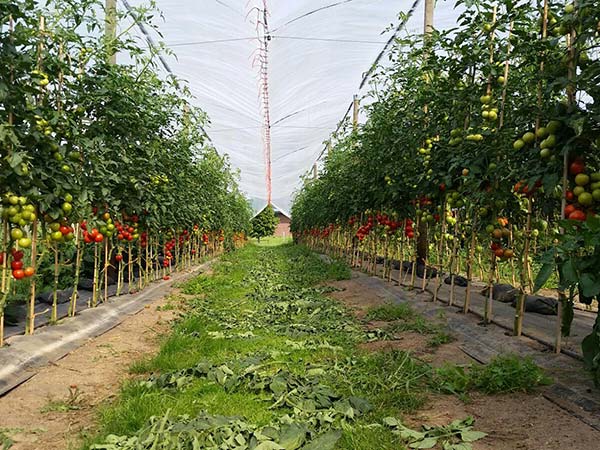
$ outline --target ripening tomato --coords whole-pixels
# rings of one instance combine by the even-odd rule
[[[567,218],[574,212],[578,209],[572,204],[565,206],[565,208],[564,213]]]
[[[502,248],[498,248],[494,253],[495,253],[496,257],[503,257],[504,255],[504,250]]]
[[[24,273],[26,277],[30,277],[34,275],[35,271],[36,270],[32,267],[30,266],[24,269]]]
[[[569,167],[569,173],[572,175],[577,175],[584,172],[585,170],[585,166],[584,162],[580,159],[576,159]]]
[[[575,210],[568,215],[568,219],[573,220],[581,221],[585,221],[586,219],[586,215],[583,211],[579,210]]]
[[[19,270],[14,270],[13,269],[12,274],[15,279],[19,280],[25,277],[25,272],[21,269],[17,269]]]

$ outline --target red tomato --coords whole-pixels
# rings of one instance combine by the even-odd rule
[[[11,263],[11,269],[14,270],[18,270],[23,268],[23,262],[20,260],[13,260]]]
[[[567,201],[572,202],[575,200],[575,197],[573,192],[569,190],[569,191],[566,192],[565,197]]]
[[[170,276],[166,275],[163,277],[163,281],[164,279],[165,281],[170,279]]]
[[[98,235],[99,233],[98,229],[94,228],[93,228],[90,234],[91,234],[92,237],[94,237]]]
[[[572,204],[566,206],[564,211],[565,215],[565,217],[569,218],[570,215],[578,209]]]
[[[580,159],[576,159],[569,167],[569,173],[572,175],[576,175],[584,172],[585,170],[585,166],[584,162]]]
[[[13,269],[12,274],[15,279],[19,280],[25,277],[25,272],[21,269],[17,269],[19,270],[14,270]]]
[[[504,250],[502,248],[498,248],[494,253],[495,253],[496,257],[503,257],[504,255]]]
[[[568,219],[573,220],[581,221],[585,221],[586,219],[586,215],[583,211],[579,210],[576,210],[569,214]]]
[[[118,262],[120,262],[124,259],[123,258],[122,254],[118,254],[115,256],[115,260]]]
[[[102,242],[104,240],[104,236],[101,234],[99,233],[94,236],[94,241],[97,243]]]
[[[67,235],[70,231],[71,233],[70,227],[63,225],[61,226],[60,226],[59,230],[63,235]]]

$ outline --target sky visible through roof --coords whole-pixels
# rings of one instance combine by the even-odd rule
[[[368,91],[368,86],[359,91],[361,81],[392,34],[400,13],[409,11],[416,0],[266,0],[271,38],[268,42],[268,69],[272,175],[272,202],[281,209],[289,212],[294,192],[302,185],[301,177],[309,171],[324,148],[324,142],[335,129],[347,110],[355,94],[362,96]],[[267,198],[265,163],[263,155],[264,114],[260,92],[260,40],[263,35],[259,20],[264,0],[156,0],[163,17],[155,22],[163,36],[154,35],[153,39],[164,42],[176,55],[165,57],[165,61],[175,75],[186,80],[194,97],[193,103],[208,114],[210,122],[206,130],[218,152],[229,156],[232,166],[240,170],[240,187],[256,205],[266,204]],[[436,28],[445,29],[455,25],[458,14],[452,1],[437,1],[434,20]],[[420,1],[407,25],[408,33],[422,32],[424,1]],[[145,4],[145,0],[127,0],[132,7]],[[125,4],[119,1],[119,9]]]

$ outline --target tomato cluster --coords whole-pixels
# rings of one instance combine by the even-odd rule
[[[35,206],[30,203],[26,197],[16,195],[9,193],[3,197],[3,202],[2,217],[11,224],[10,233],[11,240],[18,244],[19,248],[30,248],[32,241],[28,236],[24,228],[35,221],[37,217]]]
[[[35,270],[32,266],[24,267],[23,261],[24,253],[13,248],[11,251],[12,260],[11,263],[12,275],[17,281],[26,277],[30,277],[35,274]],[[4,258],[4,253],[2,256],[2,261]]]
[[[595,206],[600,204],[600,173],[590,173],[583,159],[579,157],[573,160],[569,166],[569,183],[572,188],[565,193],[567,204],[564,211],[565,218],[578,221],[584,221],[590,215],[596,215]]]
[[[496,226],[491,224],[486,227],[486,231],[490,233],[492,240],[490,247],[491,250],[497,258],[507,260],[514,257],[514,250],[508,247],[511,235],[510,229],[508,227],[508,219],[500,216],[497,220]]]

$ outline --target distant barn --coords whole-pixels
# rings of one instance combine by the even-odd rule
[[[278,208],[274,205],[273,205],[275,216],[279,219],[279,223],[275,231],[274,235],[278,237],[291,237],[290,228],[290,217],[284,212]]]

